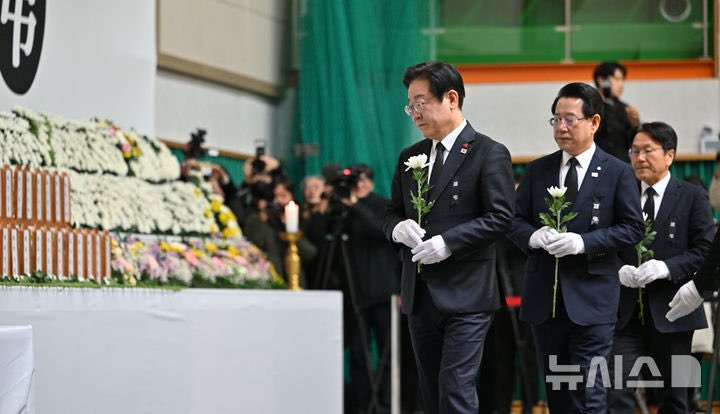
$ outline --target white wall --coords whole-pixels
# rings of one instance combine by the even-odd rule
[[[36,77],[29,91],[23,95],[16,95],[0,78],[0,110],[9,110],[19,105],[35,111],[57,115],[78,121],[83,121],[93,117],[112,120],[126,128],[132,127],[144,133],[152,133],[154,118],[153,87],[156,63],[155,38],[155,2],[144,0],[118,1],[75,0],[65,2],[47,1],[44,36],[41,45],[39,37],[34,39],[33,50],[42,47]],[[10,50],[8,39],[3,39],[2,50]],[[27,2],[13,3],[25,5],[25,13],[29,13]],[[8,21],[4,25],[11,25],[14,21]]]
[[[254,153],[254,139],[266,139],[268,147],[268,153],[272,154],[272,139],[275,133],[276,115],[276,104],[270,100],[251,93],[186,76],[158,69],[155,84],[155,135],[163,139],[180,142],[189,142],[191,132],[199,126],[207,130],[206,146],[213,147],[250,154]]]
[[[552,131],[546,120],[551,117],[550,106],[558,90],[565,84],[561,82],[538,83],[466,85],[466,97],[463,113],[475,128],[505,144],[514,156],[547,154],[557,149],[552,137]],[[720,83],[718,79],[650,81],[635,81],[631,79],[626,82],[623,100],[637,107],[642,121],[665,121],[678,132],[678,153],[699,153],[699,134],[704,125],[710,126],[718,134],[720,127]]]

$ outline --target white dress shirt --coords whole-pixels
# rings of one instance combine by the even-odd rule
[[[656,193],[654,196],[654,216],[656,219],[668,184],[672,174],[668,171],[665,177],[659,180],[658,182],[651,186],[650,186],[641,180],[641,204],[644,208],[645,203],[647,200],[647,195],[645,192],[647,188],[652,187]]]
[[[576,169],[578,180],[578,193],[585,175],[589,168],[591,161],[596,149],[596,145],[593,142],[590,148],[579,154],[575,157],[578,162]],[[564,186],[564,181],[569,169],[568,162],[573,156],[563,150],[562,157],[562,163],[560,167],[559,185],[560,187]]]
[[[467,122],[464,118],[460,125],[452,131],[445,137],[440,141],[443,145],[445,149],[443,156],[443,163],[445,162],[457,138],[467,124]],[[429,161],[430,162],[428,174],[428,179],[432,175],[432,171],[434,164],[437,151],[436,150],[437,145],[438,141],[433,141]]]

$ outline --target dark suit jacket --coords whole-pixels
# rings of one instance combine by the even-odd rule
[[[509,230],[513,216],[514,188],[510,155],[505,146],[474,130],[468,123],[456,140],[445,161],[444,168],[435,188],[431,188],[429,199],[435,201],[433,208],[422,220],[426,240],[440,234],[453,254],[449,258],[439,263],[423,266],[420,276],[426,284],[436,306],[443,313],[465,313],[497,310],[501,303],[496,274],[494,242]],[[401,152],[392,183],[392,198],[384,219],[384,230],[387,238],[392,240],[392,231],[399,222],[408,218],[417,219],[417,213],[410,202],[410,191],[416,191],[417,185],[403,163],[410,157],[424,153],[429,155],[432,147],[432,140],[426,139],[407,148]],[[401,289],[403,313],[412,313],[417,272],[410,249],[403,245],[397,245],[403,263]]]
[[[710,249],[702,265],[693,278],[693,279],[700,294],[706,297],[710,296],[712,292],[717,291],[720,287],[720,229],[718,229]]]
[[[559,282],[565,307],[569,318],[578,325],[590,325],[616,322],[620,288],[618,273],[621,264],[618,254],[619,250],[632,247],[641,240],[643,228],[639,195],[635,178],[631,167],[597,147],[584,178],[575,203],[570,209],[579,213],[568,225],[568,231],[580,234],[585,246],[585,253],[560,258]],[[558,185],[562,150],[528,163],[525,175],[518,189],[515,219],[509,238],[528,254],[522,297],[521,319],[533,324],[541,323],[551,316],[555,259],[543,249],[529,249],[529,237],[542,226],[539,217],[540,212],[549,212],[544,199],[549,196],[547,188]],[[593,215],[599,219],[593,224]]]
[[[671,176],[665,192],[653,226],[656,236],[650,247],[654,254],[655,259],[664,261],[670,271],[669,279],[656,280],[646,286],[645,290],[651,315],[657,331],[666,333],[689,331],[708,327],[703,309],[699,308],[690,314],[673,322],[668,321],[665,317],[669,303],[681,285],[685,283],[701,265],[710,246],[713,228],[713,222],[707,193],[698,186],[680,181]],[[638,300],[638,289],[623,287],[621,289],[621,296],[616,329],[623,329],[630,320]],[[638,265],[635,260],[629,264]]]

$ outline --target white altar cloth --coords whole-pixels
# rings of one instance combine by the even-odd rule
[[[38,414],[242,413],[338,413],[342,411],[343,390],[342,343],[342,301],[340,292],[297,292],[266,290],[187,289],[180,291],[149,289],[92,289],[0,287],[0,325],[32,325],[34,333],[35,363],[35,407]]]

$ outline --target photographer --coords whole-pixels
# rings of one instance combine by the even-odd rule
[[[257,207],[261,202],[266,205],[273,200],[273,183],[284,176],[281,166],[278,160],[270,156],[264,155],[264,147],[257,147],[255,157],[246,160],[243,166],[243,171],[244,179],[239,191],[236,192],[235,202],[229,206],[235,214],[241,226],[245,225],[248,217],[262,210]]]
[[[624,88],[624,84],[627,73],[626,67],[617,62],[603,62],[596,67],[593,74],[595,84],[604,102],[604,115],[599,128],[595,134],[594,142],[606,152],[626,162],[630,161],[627,153],[630,148],[635,131],[639,124],[639,114],[636,108],[625,103],[620,100]]]
[[[191,134],[191,140],[186,144],[186,148],[184,152],[185,159],[181,165],[181,179],[185,181],[191,180],[193,176],[200,177],[205,181],[209,183],[214,193],[222,196],[226,203],[236,194],[236,187],[232,182],[228,173],[221,165],[212,162],[202,161],[198,160],[207,155],[209,151],[202,146],[205,141],[206,130],[199,128]]]
[[[280,233],[285,231],[284,214],[284,209],[287,204],[294,199],[293,195],[294,185],[286,176],[279,176],[270,186],[270,194],[264,194],[256,200],[255,209],[247,217],[244,230],[244,236],[268,255],[268,259],[279,273],[284,274],[284,261],[287,250],[287,242],[280,239]],[[317,248],[304,237],[297,242],[299,256],[303,262],[313,259],[317,252]],[[303,273],[301,276],[301,285],[306,286]]]
[[[382,374],[379,385],[378,398],[381,409],[389,412],[390,394],[389,336],[390,330],[390,296],[399,292],[400,270],[395,250],[385,237],[382,228],[384,212],[389,201],[373,192],[373,172],[367,165],[359,164],[342,170],[335,169],[336,173],[330,177],[327,168],[325,173],[332,188],[329,204],[329,229],[340,216],[344,232],[348,237],[349,265],[353,276],[343,278],[344,291],[348,345],[350,349],[352,399],[348,401],[350,412],[367,412],[371,397],[371,385],[365,359],[365,349],[371,345],[362,340],[370,340],[369,336],[363,337],[360,324],[364,324],[365,332],[374,331],[381,363]],[[347,285],[351,281],[355,292],[356,304],[346,302],[350,299]],[[356,307],[361,319],[352,314]],[[339,256],[336,263],[342,260]]]

